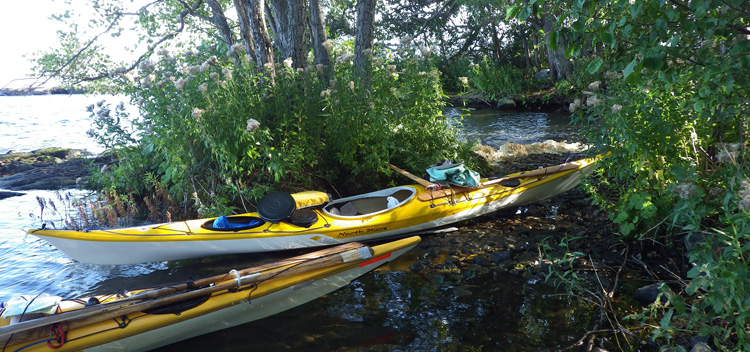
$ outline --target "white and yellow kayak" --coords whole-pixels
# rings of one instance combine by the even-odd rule
[[[418,235],[371,247],[354,242],[273,263],[241,270],[233,270],[228,274],[156,288],[70,300],[63,300],[48,296],[28,296],[2,303],[0,325],[0,343],[5,351],[145,351],[204,334],[263,318],[303,304],[344,286],[360,276],[402,255],[420,242]]]
[[[495,180],[485,180],[476,188],[459,187],[436,189],[423,184],[400,186],[331,201],[311,200],[310,192],[289,197],[294,204],[290,205],[284,198],[273,198],[265,202],[266,214],[250,213],[226,217],[181,221],[137,227],[80,231],[45,229],[28,229],[28,233],[43,239],[76,260],[97,264],[128,264],[228,254],[262,252],[331,245],[355,241],[368,241],[422,231],[472,218],[502,209],[540,200],[568,191],[579,184],[583,176],[592,172],[599,157],[595,157],[510,175]]]

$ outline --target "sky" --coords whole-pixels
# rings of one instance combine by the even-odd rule
[[[24,84],[19,82],[15,82],[9,85],[9,81],[18,78],[24,78],[30,73],[32,65],[25,56],[54,45],[56,40],[56,30],[65,28],[60,24],[48,18],[54,13],[61,12],[67,6],[63,0],[25,0],[21,1],[3,1],[0,8],[0,46],[2,53],[0,57],[0,89],[6,86],[11,87],[17,87]]]
[[[13,81],[14,79],[27,78],[33,66],[29,59],[37,52],[56,46],[57,37],[56,30],[68,30],[64,24],[49,17],[55,14],[61,14],[68,10],[72,10],[80,30],[88,29],[86,24],[93,15],[93,11],[88,0],[3,0],[0,7],[0,88],[12,88],[27,87],[33,80]],[[107,35],[101,37],[98,43],[108,46],[107,51],[113,58],[129,59],[133,56],[124,50],[122,42],[107,42]],[[125,1],[126,6],[137,9],[148,0],[135,0],[131,5],[131,1]],[[82,35],[81,38],[89,38],[99,33],[99,29],[87,35]],[[130,36],[126,34],[119,38],[127,40]]]

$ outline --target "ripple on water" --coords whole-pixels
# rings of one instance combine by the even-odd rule
[[[67,298],[74,298],[88,293],[102,281],[142,275],[166,268],[166,263],[153,263],[117,266],[96,265],[83,263],[74,260],[39,238],[26,234],[22,229],[39,227],[39,221],[36,215],[40,211],[36,197],[57,199],[55,192],[43,191],[29,191],[25,195],[0,200],[0,209],[13,209],[13,211],[0,211],[0,286],[0,302],[4,302],[15,296],[42,293],[42,292]],[[73,197],[83,197],[89,192],[70,190]],[[130,287],[106,287],[114,290],[133,289]]]

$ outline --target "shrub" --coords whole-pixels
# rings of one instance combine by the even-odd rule
[[[120,78],[125,92],[142,113],[136,123],[138,139],[127,137],[134,134],[120,126],[115,119],[100,119],[100,128],[92,134],[108,146],[116,149],[120,162],[95,180],[98,188],[146,194],[154,191],[156,186],[168,189],[172,199],[182,199],[208,213],[229,212],[238,208],[250,210],[252,201],[275,189],[291,191],[314,188],[324,188],[344,194],[377,189],[394,182],[393,174],[388,168],[389,161],[407,167],[424,167],[438,159],[463,159],[472,165],[471,147],[459,141],[454,124],[441,114],[444,106],[438,71],[430,65],[410,59],[400,62],[388,62],[375,64],[371,88],[357,87],[350,63],[338,63],[331,81],[323,81],[323,72],[315,67],[305,70],[296,70],[286,65],[277,64],[275,85],[264,84],[262,76],[251,66],[235,67],[222,52],[203,46],[201,52],[178,56],[162,55],[159,60],[141,67],[140,78],[130,80],[126,74]]]
[[[471,82],[478,92],[488,99],[495,100],[511,97],[520,93],[525,89],[524,83],[525,79],[522,71],[514,66],[510,65],[502,65],[497,62],[484,57],[480,63],[471,65],[471,68],[469,77]]]

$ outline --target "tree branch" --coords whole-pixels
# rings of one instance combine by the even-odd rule
[[[157,0],[141,7],[136,13],[121,12],[117,12],[115,16],[106,29],[95,36],[90,40],[79,50],[72,56],[59,68],[55,70],[45,70],[37,77],[35,82],[30,85],[28,89],[33,89],[43,85],[50,81],[51,79],[59,76],[61,72],[71,68],[71,66],[85,51],[89,50],[102,35],[111,31],[123,16],[130,15],[140,15],[148,7],[165,0]],[[197,0],[193,7],[179,0],[188,8],[179,14],[180,27],[175,30],[162,36],[158,41],[148,47],[146,51],[135,61],[128,67],[124,68],[124,72],[132,70],[136,67],[146,58],[151,55],[154,49],[167,40],[171,39],[184,30],[185,26],[185,18],[190,14],[195,14],[195,10],[203,3],[203,0]],[[93,76],[83,77],[71,83],[75,84],[85,82],[98,80],[112,76],[116,72],[106,72]],[[42,77],[48,77],[39,84],[38,82]]]

